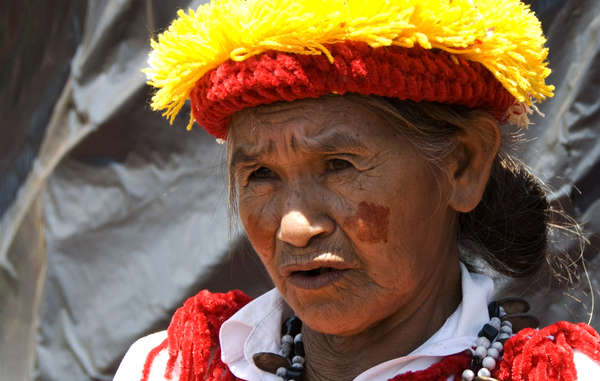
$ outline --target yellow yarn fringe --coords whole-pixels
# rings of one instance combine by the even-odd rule
[[[194,10],[178,11],[178,17],[167,30],[151,41],[152,50],[148,60],[149,67],[144,69],[150,85],[158,88],[150,105],[155,110],[165,110],[163,114],[172,122],[188,98],[195,84],[204,74],[230,59],[240,61],[269,50],[274,50],[300,54],[324,54],[332,61],[330,53],[324,45],[350,40],[368,43],[371,47],[392,46],[412,47],[417,44],[426,49],[437,48],[484,65],[518,101],[530,105],[532,97],[538,101],[553,96],[554,87],[544,82],[550,72],[546,61],[548,53],[540,23],[528,6],[517,0],[215,0]]]

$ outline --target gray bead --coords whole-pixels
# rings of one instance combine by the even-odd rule
[[[462,376],[462,380],[465,381],[471,381],[473,380],[475,376],[474,372],[470,369],[467,369],[463,371]]]
[[[305,361],[304,357],[296,355],[292,359],[292,363],[304,364],[305,362]]]
[[[494,348],[498,350],[500,353],[503,349],[503,344],[500,342],[497,341],[492,344],[492,348]]]
[[[478,358],[483,358],[487,356],[487,350],[486,348],[482,346],[478,346],[475,350],[475,356],[480,357]]]
[[[513,331],[512,332],[512,327],[508,326],[502,326],[500,330],[502,334],[503,333],[507,333],[507,334],[511,335]]]
[[[501,320],[497,317],[492,317],[489,322],[489,324],[496,328],[496,329],[500,329],[501,325]]]
[[[501,318],[506,315],[505,309],[501,306],[499,308],[499,314]]]
[[[502,323],[503,326],[508,326],[512,328],[512,324],[511,321],[507,320],[504,320]]]
[[[302,335],[303,334],[299,333],[294,337],[293,341],[294,343],[298,342],[301,342],[302,340]]]
[[[489,348],[491,344],[489,339],[483,336],[477,338],[476,345],[477,347],[481,346],[487,349],[488,348]]]
[[[292,352],[292,345],[294,344],[290,343],[286,342],[287,343],[282,343],[281,349],[281,353],[284,357],[288,357]]]
[[[282,336],[281,340],[282,344],[284,343],[288,343],[292,344],[294,341],[292,336],[288,334]]]
[[[491,372],[486,368],[482,368],[478,371],[477,376],[480,377],[489,377],[491,376]]]
[[[508,339],[512,336],[506,333],[502,333],[498,336],[498,340],[503,341],[509,340]]]
[[[486,356],[482,361],[482,365],[483,367],[489,369],[487,370],[492,370],[495,368],[496,364],[496,360],[493,358],[489,356]]]

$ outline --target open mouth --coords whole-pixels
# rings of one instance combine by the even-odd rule
[[[341,270],[336,270],[330,267],[322,267],[318,268],[306,271],[296,271],[292,273],[292,275],[297,274],[310,277],[314,277],[333,271],[339,271]]]
[[[324,287],[333,283],[340,279],[347,270],[337,269],[330,267],[321,267],[302,271],[294,271],[288,276],[291,283],[300,288],[307,289],[316,289]]]

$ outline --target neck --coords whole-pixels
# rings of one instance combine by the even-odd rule
[[[358,334],[347,336],[328,335],[313,330],[305,324],[302,331],[307,363],[305,381],[352,380],[362,372],[382,362],[407,355],[433,335],[456,309],[461,300],[461,276],[458,262],[444,266],[439,266],[439,273],[432,276],[411,305],[400,309],[390,316]]]

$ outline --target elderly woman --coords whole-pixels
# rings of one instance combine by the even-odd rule
[[[549,212],[544,193],[533,177],[506,153],[510,135],[500,123],[526,127],[532,99],[542,100],[553,92],[544,82],[549,73],[539,21],[519,0],[390,1],[376,0],[291,1],[219,0],[179,16],[154,44],[147,71],[151,84],[158,88],[152,103],[172,120],[187,99],[191,101],[192,118],[219,140],[227,141],[231,200],[249,240],[277,287],[252,301],[238,290],[222,295],[201,291],[176,312],[168,330],[140,339],[126,355],[114,380],[356,380],[597,380],[600,375],[600,337],[590,326],[561,322],[539,330],[529,328],[513,334],[511,319],[526,309],[522,303],[493,303],[493,281],[475,271],[485,268],[512,277],[530,276],[545,264]]]

